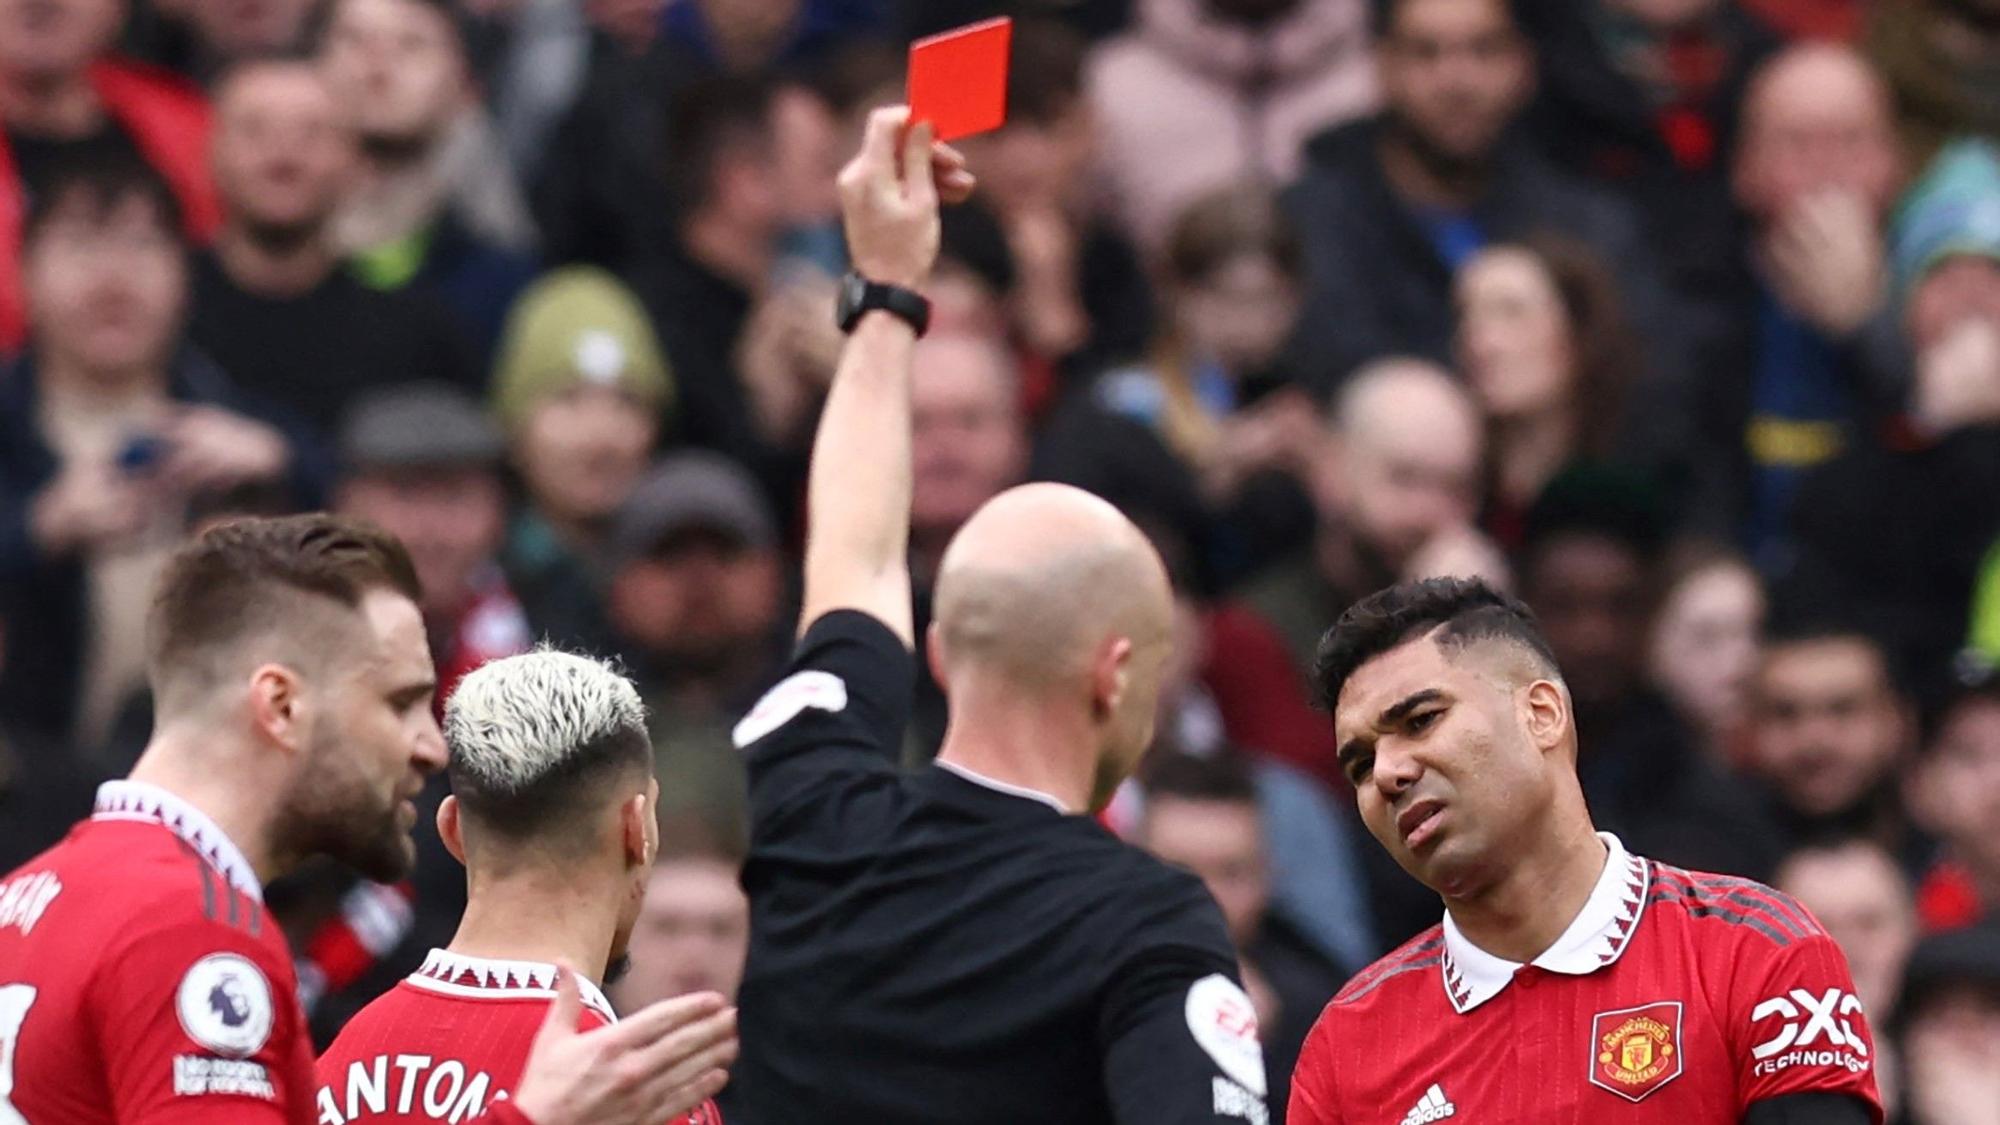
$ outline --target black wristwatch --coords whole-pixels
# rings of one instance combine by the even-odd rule
[[[836,310],[837,323],[843,332],[851,333],[865,314],[878,309],[891,313],[908,323],[918,337],[923,336],[928,326],[931,310],[930,302],[920,294],[908,288],[870,280],[851,270],[841,280]]]

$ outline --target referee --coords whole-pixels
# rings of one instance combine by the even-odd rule
[[[735,1070],[730,1125],[1020,1125],[1265,1123],[1265,1079],[1254,1017],[1219,913],[1197,880],[1117,841],[1092,819],[1147,747],[1170,633],[1170,594],[1164,568],[1139,531],[1103,501],[1057,485],[1024,486],[997,497],[971,519],[945,554],[938,583],[932,661],[953,708],[937,764],[914,774],[896,768],[915,675],[906,539],[911,486],[909,385],[912,351],[928,311],[917,294],[937,254],[939,192],[961,198],[973,185],[957,156],[894,107],[871,116],[860,152],[839,177],[846,231],[856,273],[843,286],[841,321],[851,335],[828,396],[813,455],[801,639],[787,675],[737,726],[734,740],[747,756],[753,829],[743,879],[752,904],[752,939],[739,1000],[742,1055]]]

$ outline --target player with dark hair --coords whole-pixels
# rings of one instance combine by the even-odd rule
[[[468,906],[450,946],[433,951],[418,971],[354,1016],[319,1061],[318,1121],[323,1125],[363,1122],[417,1123],[477,1113],[514,1085],[549,1005],[560,961],[579,967],[586,1028],[617,1022],[609,1003],[592,982],[614,974],[625,954],[657,847],[657,784],[644,710],[634,684],[597,660],[558,651],[541,650],[489,662],[462,679],[445,706],[445,729],[452,793],[440,807],[437,826],[447,848],[467,866]],[[717,1125],[714,1105],[704,1103],[683,1125]],[[716,1066],[725,1063],[726,1042],[715,1053]]]
[[[1322,642],[1316,675],[1332,707],[1339,760],[1355,787],[1362,820],[1398,863],[1444,898],[1445,919],[1351,980],[1320,1015],[1293,1077],[1290,1125],[1392,1121],[1424,1125],[1454,1116],[1489,1123],[1630,1122],[1861,1125],[1882,1121],[1870,1027],[1840,951],[1807,910],[1789,897],[1751,881],[1678,869],[1632,854],[1612,835],[1595,832],[1576,777],[1577,740],[1568,688],[1527,607],[1475,580],[1432,579],[1390,587],[1350,607]]]
[[[178,551],[166,566],[148,620],[148,670],[156,711],[154,734],[129,778],[101,788],[95,813],[59,844],[0,880],[0,1121],[13,1125],[187,1122],[314,1122],[312,1057],[286,941],[262,902],[262,884],[314,854],[328,854],[379,880],[396,880],[412,865],[413,796],[446,758],[430,702],[434,678],[412,565],[401,544],[375,529],[336,517],[313,515],[224,523]],[[566,971],[513,1101],[492,1108],[491,1120],[544,1125],[655,1121],[698,1104],[719,1086],[712,1049],[731,1038],[730,1019],[714,997],[660,1004],[615,1027],[577,1034],[577,974]]]

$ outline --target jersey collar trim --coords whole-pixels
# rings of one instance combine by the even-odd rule
[[[934,762],[938,767],[956,775],[973,784],[1009,795],[1036,801],[1047,805],[1066,817],[1070,812],[1059,799],[1042,791],[1001,781],[987,776],[952,762],[939,759]]]
[[[1604,869],[1584,906],[1556,942],[1531,963],[1541,969],[1566,975],[1585,976],[1617,961],[1624,953],[1644,911],[1649,878],[1648,861],[1628,851],[1614,834],[1599,833],[1608,850]],[[1463,1015],[1499,994],[1524,965],[1485,952],[1464,936],[1447,910],[1443,924],[1445,951],[1441,966],[1442,981],[1453,1008]]]
[[[412,986],[443,994],[471,998],[554,998],[558,968],[550,963],[483,958],[434,947],[417,971],[406,979]],[[617,1017],[608,999],[594,982],[579,974],[575,978],[582,1003],[594,1010],[608,1022],[616,1022]]]
[[[92,820],[155,822],[167,828],[221,872],[236,890],[255,901],[262,903],[262,884],[244,853],[208,815],[168,790],[149,783],[126,780],[105,781],[97,791]]]

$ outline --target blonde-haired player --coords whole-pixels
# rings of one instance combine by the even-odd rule
[[[584,1028],[616,1020],[598,985],[623,957],[657,848],[657,789],[644,709],[630,680],[596,659],[545,648],[487,664],[464,678],[447,702],[444,729],[453,794],[439,809],[438,828],[448,849],[467,866],[468,906],[450,946],[432,952],[420,970],[357,1014],[318,1063],[320,1122],[464,1122],[513,1086],[554,993],[558,961],[580,970]],[[733,1044],[723,1042],[693,1062],[716,1072],[733,1057]],[[710,1102],[681,1120],[691,1125],[714,1125],[721,1117]]]

